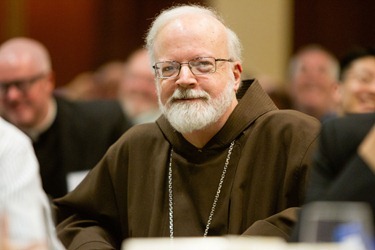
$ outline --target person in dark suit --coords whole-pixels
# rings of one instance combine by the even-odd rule
[[[368,114],[354,114],[333,120],[322,126],[320,143],[318,149],[315,159],[308,191],[307,192],[306,201],[310,202],[318,200],[334,200],[343,201],[347,200],[354,201],[368,201],[373,207],[375,212],[375,198],[374,193],[370,194],[367,190],[375,190],[375,173],[369,164],[364,159],[365,155],[359,150],[362,142],[375,123],[375,112]]]
[[[27,134],[33,141],[33,145],[40,165],[43,187],[48,195],[52,198],[61,197],[74,187],[77,178],[79,179],[100,160],[110,145],[114,142],[132,125],[123,113],[120,104],[115,101],[74,102],[52,95],[55,83],[48,51],[42,44],[37,41],[27,38],[14,38],[7,41],[0,46],[0,104],[2,116]]]
[[[375,226],[375,194],[374,196],[375,185],[375,113],[366,113],[364,114],[351,114],[344,117],[336,118],[326,122],[322,127],[320,140],[317,152],[314,159],[314,166],[310,178],[306,196],[306,204],[317,201],[344,201],[365,202],[371,207]],[[298,240],[301,226],[299,222],[295,229],[292,237],[292,241]],[[305,212],[303,207],[301,213]]]

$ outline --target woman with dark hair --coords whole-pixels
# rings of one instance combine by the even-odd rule
[[[362,113],[375,112],[375,48],[358,48],[351,51],[342,58],[340,65],[340,87],[339,87],[341,95],[341,111],[343,115],[350,113]]]

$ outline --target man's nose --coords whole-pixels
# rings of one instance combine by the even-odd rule
[[[189,88],[189,87],[193,87],[195,86],[197,82],[195,76],[190,69],[189,65],[187,64],[182,64],[180,70],[180,72],[175,83],[182,87]]]
[[[14,85],[9,85],[4,94],[5,97],[9,99],[13,99],[18,98],[21,94],[22,96],[22,93],[20,89],[16,86]]]

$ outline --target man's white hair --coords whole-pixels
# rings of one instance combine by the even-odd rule
[[[289,79],[292,79],[291,80],[295,77],[298,72],[298,68],[300,67],[301,61],[301,57],[306,54],[313,53],[315,52],[323,54],[328,58],[329,62],[329,69],[328,67],[330,78],[338,82],[339,76],[339,72],[340,68],[339,63],[335,56],[329,51],[323,47],[317,44],[310,44],[300,48],[290,60],[289,67]]]
[[[152,64],[156,63],[155,62],[154,47],[155,39],[161,29],[170,22],[174,20],[179,17],[189,14],[200,14],[206,16],[210,16],[214,18],[224,25],[226,29],[229,55],[233,60],[237,61],[241,61],[242,46],[240,41],[237,35],[225,24],[223,20],[213,9],[206,7],[198,5],[178,5],[165,10],[160,13],[153,22],[147,34],[146,39],[146,47],[148,50]]]

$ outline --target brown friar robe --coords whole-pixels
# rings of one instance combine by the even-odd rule
[[[277,236],[288,238],[294,221],[296,207],[300,206],[303,201],[307,173],[311,163],[311,157],[321,124],[314,118],[292,110],[278,110],[256,80],[243,82],[242,90],[238,92],[239,103],[222,129],[201,149],[196,148],[184,139],[181,134],[175,131],[163,116],[155,123],[135,126],[131,129],[110,148],[104,157],[75,190],[63,198],[55,201],[58,226],[58,235],[68,249],[118,249],[123,240],[130,237],[169,237],[169,215],[168,168],[172,149],[172,173],[174,236],[203,236],[231,142],[235,141],[214,215],[207,236],[234,235],[243,234]]]

